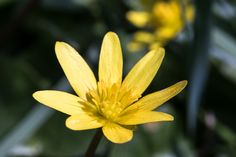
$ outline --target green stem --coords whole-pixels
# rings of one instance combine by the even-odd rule
[[[101,140],[103,136],[102,129],[98,129],[91,142],[86,152],[85,157],[94,157],[94,155],[99,143]]]

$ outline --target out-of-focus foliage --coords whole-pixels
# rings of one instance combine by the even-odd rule
[[[18,132],[16,127],[34,108],[36,103],[32,97],[32,93],[37,90],[48,89],[55,85],[64,75],[55,57],[54,48],[55,41],[65,41],[74,46],[88,62],[93,70],[97,70],[97,64],[102,38],[107,31],[115,31],[119,36],[122,43],[125,66],[125,74],[145,52],[141,48],[139,53],[130,53],[129,49],[125,48],[138,30],[154,33],[155,29],[150,26],[139,28],[131,24],[126,17],[130,11],[141,11],[152,12],[153,4],[160,0],[144,0],[140,1],[126,0],[121,1],[106,0],[0,0],[0,7],[0,127],[0,149],[7,144],[2,141],[12,140],[7,136],[13,132]],[[135,138],[129,143],[122,145],[113,145],[104,139],[98,149],[98,155],[114,157],[119,156],[136,156],[140,157],[153,156],[161,157],[166,156],[235,156],[236,152],[235,139],[236,141],[235,110],[236,100],[235,96],[236,86],[236,50],[235,46],[236,30],[236,3],[232,0],[215,0],[212,7],[211,26],[210,25],[211,41],[209,46],[209,60],[210,68],[208,72],[208,78],[200,101],[195,138],[187,135],[186,122],[187,109],[186,102],[190,90],[186,89],[181,95],[168,102],[162,110],[174,114],[176,118],[174,122],[143,125],[135,130]],[[94,133],[93,131],[87,131],[75,132],[67,129],[64,124],[66,116],[56,111],[47,121],[43,121],[38,130],[17,144],[4,151],[14,156],[78,156],[83,154]],[[166,56],[157,76],[148,89],[145,94],[164,88],[180,80],[188,78],[188,71],[191,71],[192,64],[189,58],[194,58],[191,46],[199,43],[193,43],[194,28],[187,23],[181,23],[182,27],[174,37],[165,41]],[[181,0],[177,3],[190,4],[194,7],[194,2]],[[184,12],[188,7],[179,7],[179,12]],[[25,130],[34,129],[30,126],[25,126]],[[205,19],[200,18],[200,23]],[[144,45],[148,48],[149,44]],[[167,3],[168,0],[161,3]]]

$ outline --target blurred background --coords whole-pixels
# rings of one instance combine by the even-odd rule
[[[110,143],[104,138],[98,148],[97,156],[104,157],[187,157],[236,157],[236,127],[235,123],[236,93],[236,2],[232,0],[198,0],[194,1],[184,0],[49,0],[0,0],[0,157],[75,157],[82,156],[94,134],[94,130],[75,132],[66,128],[64,123],[67,116],[37,103],[31,96],[34,91],[45,89],[57,89],[73,93],[55,56],[54,47],[56,41],[64,41],[73,45],[89,64],[95,73],[97,73],[98,58],[102,39],[106,32],[113,31],[117,33],[121,41],[124,60],[124,75],[150,48],[165,47],[166,53],[163,63],[157,75],[145,93],[150,93],[165,88],[180,80],[187,79],[189,83],[186,89],[180,94],[168,102],[159,109],[174,115],[175,122],[153,123],[140,126],[136,129],[134,139],[129,143],[118,145]]]

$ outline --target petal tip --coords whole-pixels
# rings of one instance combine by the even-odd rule
[[[72,47],[70,45],[65,42],[61,41],[57,41],[55,44],[55,50],[56,54],[61,53],[59,52],[64,52],[64,49],[65,51],[68,47]]]
[[[189,83],[188,82],[187,80],[184,80],[182,81],[185,86]]]
[[[59,52],[60,49],[68,45],[68,44],[62,41],[57,41],[55,44],[55,51],[58,52]]]
[[[60,41],[56,41],[55,46],[55,48],[58,48],[66,44],[65,43],[65,42]]]
[[[130,141],[131,139],[132,141],[133,135],[133,131],[132,131],[128,129],[124,128],[117,124],[110,124],[103,126],[102,129],[104,136],[110,141],[117,144],[122,144]]]
[[[73,120],[72,122],[71,117],[70,117],[66,119],[65,123],[66,127],[72,130],[77,130],[73,127],[71,127],[73,124]]]
[[[33,98],[37,100],[39,98],[40,92],[41,91],[37,91],[33,93],[32,96]]]
[[[117,34],[114,32],[110,31],[106,33],[105,37],[113,36],[117,37]]]
[[[55,51],[57,55],[59,53],[61,48],[63,45],[63,43],[58,41],[55,43]]]
[[[118,36],[115,32],[110,31],[106,33],[104,37],[104,40],[108,40],[107,39],[112,41],[116,40],[114,41],[119,41],[119,37]]]
[[[172,114],[164,113],[165,117],[163,120],[164,121],[174,121],[174,116],[170,115]]]
[[[187,86],[188,82],[187,80],[184,80],[179,82],[181,85],[183,90],[186,86]]]
[[[154,55],[158,55],[162,60],[164,58],[165,54],[165,49],[163,48],[156,48],[158,49],[153,49],[150,51],[148,52],[151,53]]]
[[[174,116],[170,115],[169,117],[169,121],[174,121]]]
[[[131,141],[133,137],[129,137],[131,138],[126,139],[126,141],[115,141],[117,142],[113,141],[113,142],[117,144],[123,144]]]
[[[163,58],[165,55],[165,49],[163,48],[159,48],[156,50],[159,54],[160,52],[160,54]]]

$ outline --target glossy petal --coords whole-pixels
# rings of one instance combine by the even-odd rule
[[[91,116],[87,115],[89,114],[83,113],[85,114],[74,115],[70,116],[66,121],[66,126],[71,129],[74,130],[85,130],[99,128],[103,126],[104,125],[104,121],[103,120],[98,118],[99,117]]]
[[[77,94],[81,97],[85,99],[86,99],[86,93],[91,89],[96,89],[96,80],[93,73],[90,68],[76,50],[69,45],[63,42],[57,42],[55,46],[55,49],[57,57],[71,85]]]
[[[102,129],[104,134],[106,137],[108,139],[114,143],[123,143],[127,142],[131,140],[133,136],[133,131],[129,129],[123,127],[117,124],[113,123],[107,123]]]
[[[117,35],[115,33],[111,32],[109,32],[104,37],[101,49],[99,65],[99,81],[101,81],[105,82],[108,86],[112,86],[112,84],[119,82],[120,85],[122,78],[123,63],[122,52],[119,39]]]
[[[150,111],[158,107],[170,99],[178,94],[186,87],[187,83],[187,81],[181,81],[167,88],[160,91],[158,91],[154,93],[152,93],[142,98],[137,102],[125,109],[124,113],[127,112],[140,110],[141,111]]]
[[[147,112],[137,112],[129,114],[126,114],[120,117],[118,121],[118,123],[125,125],[134,125],[148,123],[152,122],[165,121],[171,121],[175,118],[169,114],[168,114],[161,112],[149,111],[145,111]]]
[[[50,90],[46,90],[42,91],[38,91],[33,94],[33,96],[36,100],[45,105],[62,112],[67,114],[70,115],[80,114],[84,112],[81,108],[82,104],[79,103],[79,101],[83,101],[82,99],[77,96],[65,92]]]
[[[132,89],[136,91],[138,95],[139,94],[142,94],[149,85],[153,79],[157,72],[159,68],[164,57],[164,49],[160,48],[157,50],[153,50],[148,53],[133,67],[124,80],[122,84],[121,91],[124,89]]]

